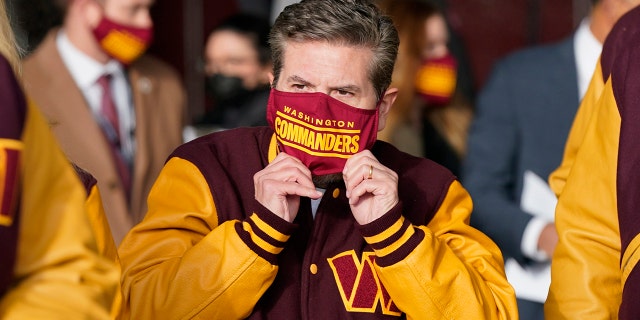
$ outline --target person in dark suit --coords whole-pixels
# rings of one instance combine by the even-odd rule
[[[68,0],[63,27],[50,31],[38,48],[24,61],[24,78],[26,93],[38,104],[52,126],[53,130],[65,153],[72,161],[96,177],[102,196],[104,208],[117,245],[131,227],[142,219],[146,211],[146,197],[166,158],[174,148],[181,144],[186,102],[184,89],[175,70],[159,60],[142,54],[152,39],[153,25],[149,13],[151,1],[117,0]],[[112,117],[104,111],[108,105],[114,106],[116,115]],[[106,77],[106,88],[100,80]],[[107,95],[113,104],[105,103]]]
[[[581,98],[586,91],[607,34],[619,16],[631,7],[619,0],[594,0],[591,14],[582,22],[573,35],[557,43],[526,49],[508,56],[497,63],[489,80],[481,92],[477,104],[477,113],[470,132],[468,153],[464,162],[462,180],[474,199],[474,210],[470,223],[486,233],[497,242],[506,258],[507,277],[516,290],[521,319],[543,319],[543,304],[546,298],[550,281],[549,262],[557,242],[554,220],[555,198],[546,181],[550,173],[560,164],[566,140]]]

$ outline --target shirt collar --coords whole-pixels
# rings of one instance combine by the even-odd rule
[[[592,76],[603,46],[596,38],[590,30],[590,22],[589,18],[585,18],[581,22],[574,36],[574,55],[576,58],[576,63],[579,87],[580,97],[584,95]]]
[[[124,74],[124,70],[122,65],[114,59],[110,59],[105,65],[90,57],[73,45],[62,28],[58,33],[56,39],[56,45],[63,61],[77,85],[83,90],[88,88],[95,84],[98,78],[105,73],[110,73],[115,75],[120,74]]]

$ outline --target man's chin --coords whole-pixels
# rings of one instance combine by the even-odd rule
[[[312,179],[313,182],[316,187],[324,189],[327,189],[330,185],[343,180],[343,177],[341,173],[334,173],[336,174],[332,174],[317,176],[313,176]]]

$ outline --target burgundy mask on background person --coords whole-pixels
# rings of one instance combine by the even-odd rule
[[[354,154],[364,150],[370,149],[376,140],[378,128],[378,106],[373,110],[360,109],[346,104],[323,93],[297,93],[283,92],[272,88],[267,107],[267,119],[269,124],[275,132],[280,150],[301,160],[311,171],[314,176],[338,173],[342,172],[347,159]]]
[[[153,38],[153,27],[143,28],[139,28],[128,26],[113,21],[104,16],[98,25],[93,31],[95,37],[105,52],[111,57],[119,61],[126,66],[130,64],[144,53],[150,44]]]
[[[417,74],[416,81],[416,90],[420,95],[427,102],[427,106],[441,106],[449,103],[453,95],[456,88],[457,64],[456,58],[449,53],[441,58],[431,59],[425,60]]]

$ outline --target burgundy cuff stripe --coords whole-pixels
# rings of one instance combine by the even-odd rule
[[[381,217],[368,224],[363,225],[359,226],[359,230],[364,237],[371,237],[379,234],[391,227],[395,223],[399,220],[401,216],[402,206],[400,202]],[[404,224],[402,229],[405,230]]]
[[[278,263],[277,255],[270,253],[263,249],[252,241],[250,233],[244,230],[241,222],[237,222],[235,225],[235,229],[239,236],[245,243],[248,247],[261,257],[263,258],[273,265],[277,265]]]
[[[418,228],[414,228],[415,232],[409,239],[409,240],[392,253],[385,256],[376,258],[376,264],[382,267],[390,266],[406,258],[418,245],[424,239],[425,235],[424,231]]]
[[[283,248],[286,244],[286,243],[273,238],[257,226],[253,220],[249,218],[248,218],[244,221],[248,223],[249,223],[254,233],[263,240],[273,246]]]
[[[414,228],[414,234],[403,244],[395,251],[383,257],[377,257],[375,263],[382,267],[391,265],[400,261],[407,257],[418,245],[425,237],[424,231],[418,228]],[[364,237],[373,237],[385,231],[394,225],[402,216],[402,206],[400,202],[383,216],[368,224],[360,226],[359,229]],[[412,227],[409,220],[406,218],[401,227],[398,231],[388,238],[371,246],[376,250],[386,247],[394,243],[406,233],[408,228]]]
[[[374,250],[378,250],[386,247],[394,243],[403,236],[409,227],[411,223],[408,219],[404,219],[403,223],[401,227],[398,231],[388,238],[380,242],[373,244],[371,244],[371,246]]]
[[[262,220],[277,231],[283,234],[288,235],[292,235],[294,231],[297,227],[295,224],[288,222],[273,213],[265,207],[255,200],[254,210],[253,210],[256,215]]]
[[[297,227],[297,225],[288,222],[274,214],[256,200],[253,207],[256,209],[253,211],[259,218],[280,233],[291,236]],[[277,265],[277,255],[269,252],[265,250],[253,241],[249,232],[244,230],[243,227],[242,222],[238,222],[235,226],[237,232],[242,240],[257,254],[274,265]],[[251,227],[254,234],[270,244],[275,246],[284,248],[286,244],[271,237],[265,232],[257,227],[253,221],[248,216],[244,222],[248,222]]]

